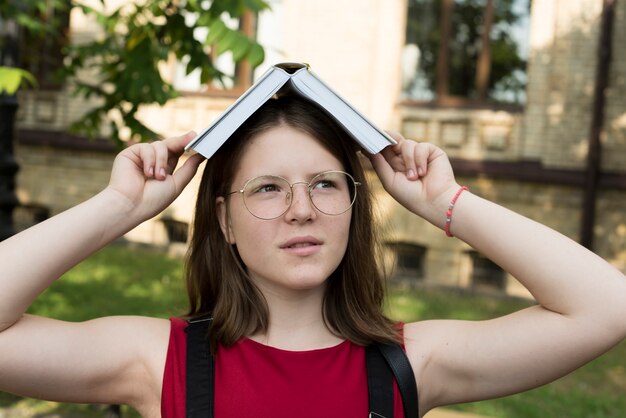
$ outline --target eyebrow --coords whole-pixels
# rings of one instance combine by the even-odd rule
[[[309,181],[313,179],[313,177],[314,177],[320,174],[325,173],[329,171],[341,171],[345,173],[347,173],[346,169],[340,168],[329,168],[329,169],[312,172],[313,173],[310,172],[304,175],[303,179],[296,179],[295,181]],[[294,181],[291,179],[287,176],[280,174],[260,174],[263,176],[276,176],[281,177],[288,180],[290,182]],[[253,178],[255,177],[250,177]]]
[[[305,174],[304,178],[308,181],[312,179],[319,174],[331,171],[335,171],[348,172],[343,168],[330,168]],[[291,182],[292,180],[287,175],[281,174],[277,174],[268,172],[262,174],[254,175],[248,178],[246,181],[259,177],[264,176],[275,176],[283,178]],[[296,180],[299,181],[305,181],[303,180]]]

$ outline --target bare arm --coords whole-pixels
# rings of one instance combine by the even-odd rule
[[[162,380],[169,335],[169,320],[138,317],[106,317],[80,323],[71,323],[40,317],[25,315],[14,325],[0,334],[0,390],[24,396],[62,402],[129,404],[146,416],[158,416]]]
[[[0,257],[3,273],[0,277],[0,330],[8,328],[18,320],[36,297],[62,274],[94,252],[132,228],[136,222],[127,216],[131,209],[129,202],[114,190],[107,189],[87,201],[0,243]]]
[[[421,387],[420,400],[422,413],[439,405],[491,398],[518,392],[547,383],[571,371],[606,351],[626,336],[626,280],[622,274],[599,257],[562,235],[542,225],[465,191],[459,198],[453,213],[452,232],[517,278],[533,295],[540,305],[498,319],[477,322],[455,321],[431,321],[407,325],[406,331],[408,352]],[[374,165],[388,191],[408,208],[443,229],[447,206],[459,187],[454,179],[446,157],[441,150],[426,144],[401,144],[406,149],[375,158]],[[424,168],[423,175],[408,178],[404,173],[411,164]]]
[[[168,206],[189,182],[201,161],[201,156],[191,156],[179,170],[174,170],[185,145],[193,136],[188,135],[154,143],[134,145],[120,153],[115,161],[109,186],[91,199],[5,241],[0,244],[1,275],[0,280],[0,390],[48,399],[90,402],[117,402],[127,400],[130,394],[126,392],[124,400],[119,389],[135,384],[134,398],[142,389],[137,378],[147,379],[163,360],[169,327],[166,321],[141,318],[107,318],[75,324],[23,315],[36,297],[66,271],[91,254]]]

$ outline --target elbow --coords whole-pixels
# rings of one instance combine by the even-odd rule
[[[24,315],[22,315],[12,320],[5,318],[2,320],[0,320],[0,332],[3,332],[7,330],[16,324],[23,316]]]

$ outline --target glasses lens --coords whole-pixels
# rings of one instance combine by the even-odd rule
[[[322,212],[329,215],[338,215],[347,211],[353,204],[356,194],[356,188],[355,183],[352,177],[346,173],[338,171],[329,171],[318,175],[312,179],[310,185],[311,199],[316,208]]]
[[[265,219],[273,219],[279,217],[288,209],[290,200],[289,198],[290,186],[286,180],[276,176],[261,176],[251,180],[245,185],[243,196],[245,205],[252,215],[258,218]]]

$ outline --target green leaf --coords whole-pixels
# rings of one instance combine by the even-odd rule
[[[209,32],[205,41],[205,45],[210,45],[215,43],[225,35],[229,30],[225,23],[219,19],[215,19],[209,27]]]
[[[72,127],[91,136],[101,135],[103,126],[108,128],[112,111],[122,109],[121,119],[115,120],[114,136],[125,126],[131,129],[131,136],[145,138],[151,131],[136,120],[136,112],[146,104],[163,104],[177,95],[175,88],[162,78],[159,70],[170,64],[173,56],[179,61],[188,57],[187,71],[199,70],[203,82],[219,82],[229,78],[215,67],[214,55],[207,53],[209,49],[218,54],[232,52],[233,61],[248,59],[254,67],[264,61],[263,48],[239,30],[226,26],[227,19],[240,17],[246,10],[256,13],[269,7],[268,0],[143,0],[139,2],[121,2],[112,8],[100,7],[107,1],[103,0],[5,0],[6,6],[0,5],[0,17],[21,22],[23,27],[50,36],[61,34],[56,17],[63,15],[55,12],[77,6],[100,28],[95,30],[105,36],[81,44],[69,43],[64,48],[65,59],[63,73],[66,78],[74,78],[84,71],[99,75],[88,83],[72,80],[73,94],[98,104]],[[17,69],[0,72],[0,91],[17,91],[25,82],[36,83],[32,75]],[[196,28],[208,28],[206,39],[194,39]],[[54,12],[51,19],[41,19],[36,7]],[[197,16],[197,20],[185,18],[189,16]]]
[[[0,93],[6,93],[10,95],[15,93],[23,82],[27,80],[31,85],[36,86],[37,84],[36,80],[32,74],[22,69],[10,67],[0,67]]]
[[[263,63],[265,57],[264,54],[264,49],[256,42],[252,44],[248,54],[248,59],[252,67],[256,67]]]
[[[264,10],[271,9],[271,7],[269,3],[263,0],[244,0],[244,7],[248,9],[256,12]]]
[[[238,62],[245,58],[250,49],[251,45],[251,41],[247,37],[243,36],[238,36],[232,48],[233,56],[233,61]]]
[[[221,20],[214,17],[208,13],[201,12],[198,17],[197,22],[196,20],[196,25],[200,27],[210,27],[211,24],[216,20],[221,21]]]
[[[142,32],[143,33],[134,33],[129,35],[127,42],[127,49],[130,51],[134,50],[140,43],[146,39],[146,34]]]
[[[232,49],[237,41],[240,34],[236,31],[227,28],[227,33],[223,37],[217,44],[217,54],[220,55],[225,52]]]

